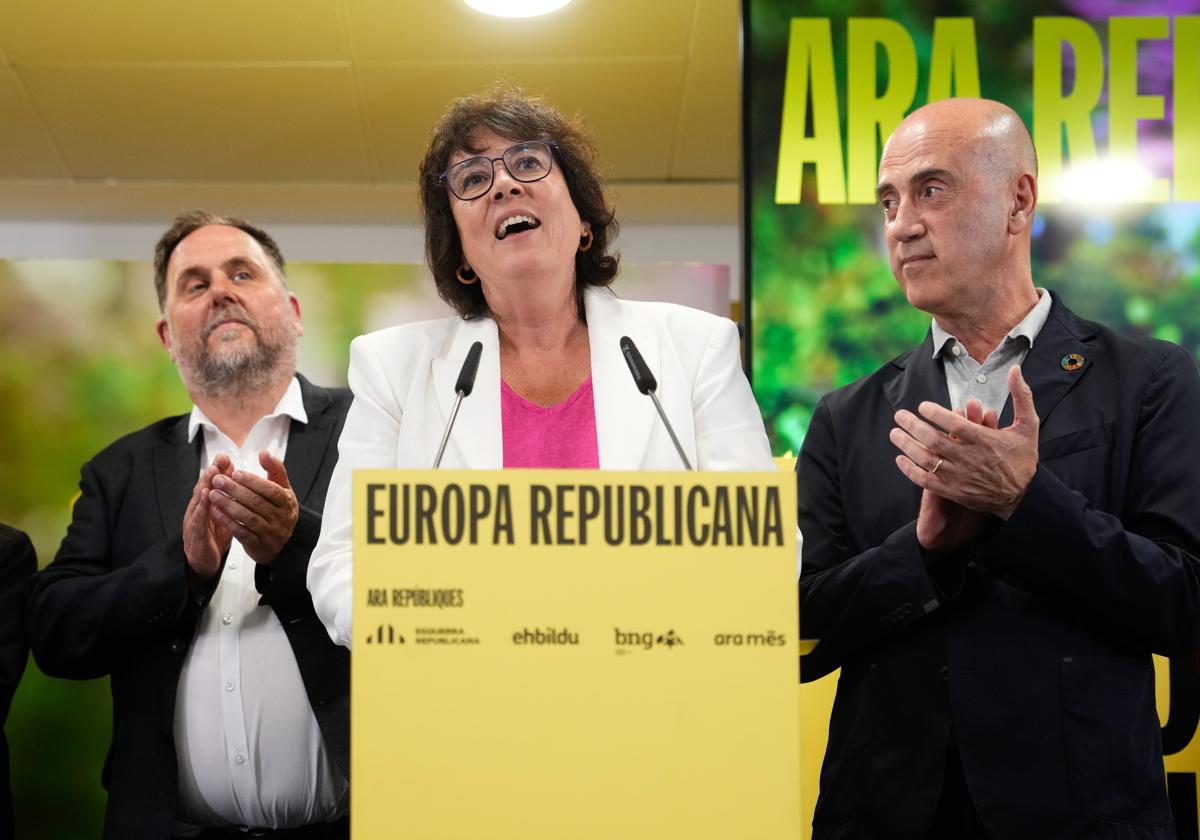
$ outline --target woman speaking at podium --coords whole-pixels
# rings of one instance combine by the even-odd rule
[[[703,470],[774,470],[760,413],[740,365],[737,329],[729,320],[678,305],[624,301],[608,289],[618,271],[618,256],[609,250],[618,226],[605,199],[591,139],[553,108],[516,90],[499,90],[454,101],[435,128],[419,172],[427,258],[440,296],[458,313],[456,317],[392,327],[353,340],[348,378],[355,397],[340,439],[340,457],[330,484],[320,538],[311,559],[307,577],[316,611],[336,643],[351,646],[351,473],[362,468],[429,468],[439,456],[441,467],[457,469],[592,468],[615,470],[677,470],[687,465]],[[644,362],[639,384],[631,375],[627,337]]]

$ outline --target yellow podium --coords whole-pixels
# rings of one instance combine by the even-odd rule
[[[791,840],[800,836],[796,570],[793,477],[774,473],[636,473],[510,470],[501,472],[361,471],[355,474],[354,639],[352,663],[352,827],[355,840],[400,837],[428,840],[612,840],[667,840]]]

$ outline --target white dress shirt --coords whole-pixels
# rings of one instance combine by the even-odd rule
[[[235,538],[213,596],[201,616],[178,683],[174,723],[179,775],[178,826],[235,826],[287,828],[335,820],[344,814],[348,785],[327,754],[291,646],[272,608],[260,605],[254,578],[256,564]],[[240,449],[196,407],[192,409],[188,433],[191,441],[198,430],[203,430],[202,471],[218,453],[227,453],[237,469],[265,476],[257,455],[264,448],[281,460],[285,457],[291,421],[308,422],[298,381],[294,379],[272,413],[258,420]]]

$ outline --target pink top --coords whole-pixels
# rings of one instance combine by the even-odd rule
[[[503,443],[503,467],[508,468],[555,468],[598,469],[599,464],[592,380],[590,374],[574,393],[562,402],[550,407],[539,406],[524,399],[501,379],[501,408]]]

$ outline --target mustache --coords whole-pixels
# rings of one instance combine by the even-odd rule
[[[237,305],[227,305],[213,313],[203,329],[201,335],[201,340],[206,341],[219,325],[232,320],[244,324],[257,336],[259,335],[258,325],[243,308]]]

